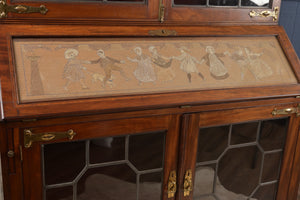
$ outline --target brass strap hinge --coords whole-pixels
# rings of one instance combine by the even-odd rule
[[[272,114],[273,116],[280,115],[285,115],[296,114],[298,118],[299,115],[300,117],[300,104],[296,107],[292,107],[283,109],[279,109],[275,108],[273,109]]]
[[[249,12],[250,17],[273,17],[273,21],[276,22],[278,20],[279,12],[279,7],[275,7],[273,11],[266,11],[268,10],[260,11],[261,12],[253,10]]]
[[[37,13],[46,14],[48,10],[44,5],[42,5],[39,7],[35,7],[24,5],[7,5],[5,0],[0,0],[0,18],[3,18],[8,16],[6,15],[10,12],[23,14],[28,13]]]
[[[159,10],[159,20],[162,24],[164,22],[165,12],[165,7],[163,3],[162,4],[162,0],[160,1]]]
[[[168,198],[172,198],[174,197],[177,190],[176,177],[176,171],[174,170],[170,172],[168,183]]]
[[[38,133],[34,134],[31,130],[27,129],[25,129],[24,132],[24,144],[25,148],[29,148],[31,147],[33,142],[43,142],[55,140],[59,139],[63,139],[67,138],[71,141],[76,134],[72,129],[71,129],[66,132],[56,132]]]

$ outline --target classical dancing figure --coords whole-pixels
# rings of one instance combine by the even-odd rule
[[[224,62],[219,58],[225,56],[225,54],[215,53],[215,51],[214,47],[211,46],[207,46],[206,49],[207,54],[203,56],[200,62],[202,62],[200,63],[206,62],[206,65],[209,66],[209,70],[212,77],[218,80],[220,80],[225,79],[229,77],[229,74],[227,69],[224,64]]]
[[[64,55],[67,60],[67,62],[64,68],[63,77],[65,79],[67,79],[67,81],[64,87],[65,90],[68,90],[69,85],[73,82],[79,82],[81,86],[82,89],[86,89],[88,88],[85,83],[85,75],[83,70],[87,70],[86,69],[82,64],[90,64],[90,62],[88,61],[84,61],[76,59],[79,53],[78,50],[70,48],[65,51]]]
[[[190,83],[192,82],[191,75],[191,73],[195,73],[199,76],[204,80],[205,79],[201,72],[199,72],[197,68],[196,63],[201,64],[195,57],[191,56],[188,52],[189,50],[185,47],[181,47],[180,49],[181,55],[173,58],[174,59],[181,61],[180,65],[180,69],[187,73],[187,77]]]
[[[100,48],[97,52],[97,54],[100,58],[91,62],[91,64],[95,64],[99,63],[100,65],[100,67],[102,67],[105,73],[105,77],[103,79],[103,86],[104,88],[107,82],[107,81],[112,79],[112,73],[113,71],[117,71],[126,79],[124,80],[128,80],[127,76],[126,76],[124,71],[121,67],[116,65],[117,63],[121,64],[126,62],[124,61],[120,61],[110,57],[106,56],[103,50],[101,49]]]
[[[159,54],[156,47],[152,46],[151,45],[148,49],[151,54],[151,59],[152,63],[156,65],[158,67],[157,70],[157,76],[159,80],[163,80],[164,82],[173,80],[175,78],[175,74],[172,68],[171,67],[173,59],[172,57],[170,58],[163,56]]]
[[[136,47],[135,49],[134,47],[134,51],[137,56],[138,57],[134,58],[127,57],[128,60],[132,62],[136,62],[137,63],[137,67],[133,73],[137,80],[141,83],[151,82],[155,82],[156,80],[156,75],[153,67],[152,64],[151,58],[149,56],[145,55],[142,53],[142,49],[140,47]]]

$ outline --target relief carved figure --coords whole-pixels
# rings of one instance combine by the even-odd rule
[[[171,58],[166,57],[159,54],[156,47],[152,46],[151,46],[148,48],[151,55],[152,64],[153,62],[157,67],[158,65],[158,69],[157,73],[158,79],[160,79],[164,81],[170,81],[174,79],[175,78],[175,74],[172,68],[171,69],[173,59]]]
[[[215,51],[214,47],[210,46],[207,46],[206,49],[207,54],[206,55],[202,57],[201,61],[200,61],[201,63],[206,62],[206,65],[208,65],[211,76],[216,79],[219,80],[225,79],[229,77],[229,74],[227,69],[224,65],[224,62],[219,58],[225,56],[225,54],[215,53]]]
[[[257,80],[263,79],[263,78],[271,76],[274,73],[269,65],[267,65],[260,57],[264,54],[260,53],[255,53],[251,52],[248,48],[243,48],[245,49],[240,48],[239,50],[233,53],[233,54],[229,56],[238,63],[240,67],[241,71],[241,80],[244,80],[244,75],[245,77],[246,70],[249,70],[255,78]]]
[[[156,81],[156,75],[153,67],[152,64],[151,58],[149,56],[145,55],[142,53],[142,49],[140,47],[136,47],[135,49],[134,47],[134,51],[137,56],[138,57],[134,58],[127,57],[128,60],[132,62],[136,62],[138,65],[134,72],[133,71],[134,75],[139,82],[139,83],[154,82]]]
[[[91,76],[93,76],[93,80],[98,80],[102,81],[103,85],[104,88],[107,82],[107,81],[112,80],[112,73],[113,71],[117,71],[125,78],[126,82],[128,79],[125,74],[124,70],[119,66],[115,65],[118,63],[121,64],[126,62],[124,61],[120,61],[110,57],[106,56],[103,50],[101,49],[100,48],[97,52],[97,54],[100,58],[98,60],[92,61],[89,63],[94,64],[100,63],[100,67],[102,67],[105,73],[104,79],[100,74],[96,73],[95,73]]]
[[[191,73],[197,73],[197,75],[201,77],[203,80],[205,79],[201,72],[199,72],[197,67],[196,64],[196,63],[201,64],[197,59],[188,53],[190,51],[185,47],[181,47],[180,49],[181,55],[176,57],[172,57],[175,59],[181,61],[180,65],[180,69],[186,72],[189,83],[193,82],[192,81],[191,76],[192,78]]]
[[[64,55],[67,60],[67,63],[64,68],[63,77],[65,79],[67,79],[67,81],[64,87],[65,90],[68,90],[68,86],[73,82],[73,83],[78,82],[80,83],[82,89],[86,89],[88,88],[85,83],[85,77],[84,70],[86,70],[86,68],[81,64],[88,64],[91,62],[87,61],[83,61],[76,59],[79,53],[78,50],[70,48],[65,51]]]

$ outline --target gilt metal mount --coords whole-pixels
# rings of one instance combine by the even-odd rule
[[[0,0],[0,18],[5,18],[9,12],[17,13],[21,14],[34,13],[46,14],[48,10],[44,5],[42,5],[39,7],[35,7],[24,5],[7,5],[6,1],[4,0]]]
[[[272,112],[273,117],[274,116],[279,115],[285,115],[296,114],[298,118],[300,115],[300,103],[297,107],[293,107],[281,109],[274,108]]]
[[[174,170],[170,172],[168,183],[168,198],[173,198],[175,195],[177,189],[176,180],[176,171]]]
[[[260,12],[254,10],[250,11],[249,15],[251,16],[249,17],[273,17],[273,21],[277,21],[278,20],[279,12],[279,7],[275,7],[273,11],[269,11],[265,10]]]
[[[24,144],[25,148],[29,148],[32,146],[33,142],[45,142],[59,139],[63,139],[68,138],[66,139],[72,140],[76,133],[71,129],[65,132],[55,132],[37,133],[32,133],[32,131],[28,129],[25,129],[24,132]]]
[[[177,34],[178,33],[174,30],[161,29],[157,30],[151,30],[147,33],[151,36],[176,36]]]
[[[190,195],[190,192],[191,194],[193,188],[192,183],[192,170],[190,169],[188,170],[187,170],[185,174],[184,185],[184,195],[185,197]]]

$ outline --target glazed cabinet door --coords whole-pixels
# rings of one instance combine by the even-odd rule
[[[292,178],[298,177],[298,175],[292,172],[297,137],[298,133],[299,119],[294,115],[273,115],[271,114],[274,107],[270,106],[208,112],[185,116],[184,128],[186,145],[183,155],[185,163],[182,168],[180,177],[182,186],[180,190],[180,195],[181,199],[205,200],[231,200],[235,199],[244,200],[288,200],[297,199],[288,191],[297,186],[290,184]]]
[[[278,21],[280,6],[280,0],[164,0],[165,10],[165,21],[171,21],[182,22],[191,24],[196,23],[225,23],[232,24],[236,23],[241,24],[245,23],[249,24],[254,23],[277,23]]]
[[[157,0],[48,0],[44,1],[40,0],[28,0],[24,1],[20,0],[1,0],[0,13],[0,21],[14,21],[19,20],[23,22],[27,20],[34,21],[40,21],[46,24],[50,22],[59,23],[70,23],[70,20],[77,20],[84,24],[96,24],[88,20],[95,20],[100,21],[107,20],[106,23],[109,24],[113,21],[117,20],[120,21],[158,21],[159,3]]]
[[[24,200],[31,200],[101,200],[160,200],[173,199],[176,189],[176,173],[179,117],[173,116],[156,116],[156,117],[124,119],[120,120],[98,121],[42,127],[29,127],[20,129],[24,141],[22,148],[23,160]],[[171,180],[171,185],[167,183]]]

